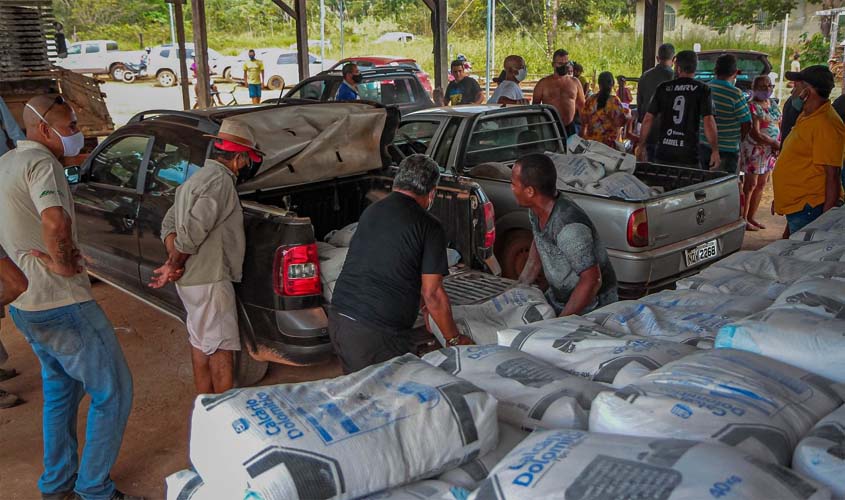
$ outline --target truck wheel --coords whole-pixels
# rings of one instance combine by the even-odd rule
[[[125,65],[117,63],[113,65],[110,69],[110,75],[113,81],[124,81],[124,73],[126,70]]]
[[[507,278],[513,279],[517,279],[525,266],[528,258],[533,238],[531,231],[522,229],[517,229],[507,232],[502,240],[501,245],[497,245],[496,251],[497,257],[502,267],[502,275]]]
[[[227,80],[231,80],[231,68],[227,67],[228,68],[225,68],[222,74],[223,79]]]
[[[157,75],[157,79],[160,85],[164,87],[170,87],[176,85],[177,81],[176,75],[172,71],[168,70],[163,70]]]
[[[136,79],[136,74],[132,71],[124,71],[122,75],[122,78],[124,82],[129,83],[133,83]]]
[[[249,353],[245,344],[242,342],[242,350],[234,352],[234,382],[236,387],[243,387],[254,386],[264,378],[268,369],[268,362],[255,360]]]
[[[285,84],[285,80],[280,76],[274,75],[269,78],[266,84],[268,89],[273,90],[280,90],[284,88]]]

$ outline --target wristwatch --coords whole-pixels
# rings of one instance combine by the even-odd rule
[[[458,334],[451,338],[446,341],[448,345],[453,346],[454,346],[458,345],[460,340],[459,341],[460,334]]]

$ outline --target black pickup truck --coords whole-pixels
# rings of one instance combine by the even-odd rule
[[[320,281],[316,239],[356,221],[378,192],[390,191],[398,151],[388,154],[399,119],[397,110],[363,103],[298,103],[189,112],[152,111],[139,114],[101,143],[77,172],[69,172],[76,206],[79,241],[91,275],[126,292],[170,315],[184,321],[184,311],[173,284],[158,291],[147,287],[153,272],[167,257],[160,239],[161,221],[174,200],[175,189],[204,163],[212,143],[206,134],[215,134],[224,120],[244,120],[254,124],[262,149],[271,151],[250,178],[238,183],[244,210],[247,245],[242,284],[236,286],[240,327],[244,350],[236,358],[236,382],[245,386],[262,379],[269,362],[303,365],[324,361],[331,353]],[[493,206],[477,183],[444,174],[432,212],[445,224],[450,246],[459,252],[465,268],[483,270],[496,261],[491,255],[495,237]],[[297,277],[288,272],[291,268],[317,270]],[[365,116],[375,116],[372,122],[361,121]]]

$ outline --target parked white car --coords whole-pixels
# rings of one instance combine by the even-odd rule
[[[374,43],[399,42],[405,43],[414,41],[415,37],[412,33],[404,32],[389,32],[380,36]]]
[[[180,72],[178,53],[178,47],[171,44],[166,44],[153,47],[150,56],[150,61],[148,65],[148,74],[155,77],[161,86],[168,87],[178,84],[178,76]],[[219,75],[225,77],[225,69],[231,70],[234,59],[230,57],[225,57],[213,49],[208,49],[209,64],[213,75]],[[195,52],[193,43],[186,43],[185,46],[190,79],[190,67],[193,62]]]
[[[109,74],[113,80],[121,81],[125,63],[130,62],[135,64],[139,63],[143,51],[120,51],[117,42],[111,40],[89,40],[72,43],[68,47],[67,57],[59,59],[56,65],[77,73],[92,74]]]
[[[264,62],[265,72],[265,86],[271,90],[280,90],[286,87],[291,87],[299,82],[299,68],[297,62],[297,52],[286,49],[255,48],[256,58]],[[309,54],[309,75],[314,75],[322,71],[323,65],[327,69],[334,65],[337,61],[327,60],[321,65],[319,57]],[[232,79],[240,81],[243,79],[243,64],[247,57],[247,50],[238,55],[238,67],[232,70]]]

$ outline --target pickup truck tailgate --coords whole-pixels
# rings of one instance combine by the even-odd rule
[[[696,237],[723,226],[736,222],[739,218],[740,198],[739,184],[736,176],[733,175],[672,191],[649,201],[645,207],[649,223],[649,235],[652,246],[659,247]]]

